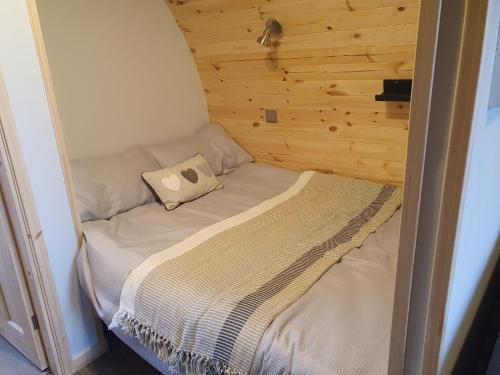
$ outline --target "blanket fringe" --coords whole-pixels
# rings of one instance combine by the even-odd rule
[[[142,345],[148,348],[154,352],[160,360],[168,365],[170,370],[183,371],[189,375],[200,375],[204,374],[215,375],[238,375],[238,372],[221,361],[198,354],[179,349],[168,339],[162,336],[149,327],[137,321],[131,314],[126,311],[121,311],[116,313],[111,324],[110,323],[109,330],[119,326],[126,334],[136,337]]]

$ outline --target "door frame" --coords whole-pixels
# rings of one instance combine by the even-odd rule
[[[2,164],[0,168],[0,273],[0,304],[5,305],[0,308],[4,313],[0,318],[0,334],[36,366],[41,370],[47,369],[48,363],[31,297],[19,253],[17,240],[13,228],[14,223],[11,218],[12,202],[7,190],[2,187],[6,184],[7,176]]]
[[[460,216],[463,186],[467,168],[467,159],[476,107],[476,98],[483,51],[484,36],[488,11],[495,0],[421,0],[421,9],[410,122],[410,140],[406,170],[400,243],[397,273],[389,365],[389,374],[437,374],[439,370],[439,360],[456,237]],[[437,45],[441,42],[445,48],[439,50]],[[429,228],[429,223],[435,224],[433,228]]]
[[[426,148],[428,140],[428,126],[429,122],[435,69],[434,68],[436,57],[441,0],[421,0],[419,15],[419,21],[412,91],[412,100],[410,106],[410,114],[407,156],[406,162],[400,233],[393,313],[389,359],[389,374],[396,375],[403,373],[405,351],[407,340],[407,328],[410,309],[410,294],[413,278],[413,270],[422,192]]]
[[[0,71],[0,162],[4,167],[7,182],[4,188],[11,199],[12,212],[10,212],[14,233],[18,242],[19,252],[38,322],[51,372],[55,375],[64,375],[73,373],[73,369],[70,351],[61,311],[42,230],[39,219],[24,160],[21,154],[21,147],[17,136],[15,123],[2,73]]]

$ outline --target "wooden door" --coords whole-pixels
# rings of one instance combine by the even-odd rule
[[[36,316],[31,301],[17,249],[17,245],[12,229],[12,224],[9,217],[4,191],[2,191],[0,178],[0,334],[30,360],[34,364],[42,370],[47,369],[47,361]]]

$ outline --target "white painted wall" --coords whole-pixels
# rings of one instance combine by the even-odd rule
[[[481,301],[500,252],[500,179],[500,109],[488,109],[490,94],[490,86],[494,90],[500,90],[500,86],[495,87],[492,83],[495,48],[497,41],[500,13],[500,2],[490,2],[490,10],[476,101],[462,201],[461,212],[448,297],[446,317],[440,357],[440,373],[449,374],[452,370]],[[500,69],[497,65],[496,70]]]
[[[168,9],[161,0],[138,1],[134,0],[88,0],[84,1],[40,0],[39,5],[58,102],[61,112],[66,141],[72,157],[115,152],[133,144],[155,142],[193,132],[209,120],[201,83],[189,50]],[[0,9],[0,69],[4,77],[11,103],[15,122],[47,247],[72,356],[76,358],[98,342],[91,307],[79,288],[75,262],[77,243],[61,165],[25,1],[3,0]]]
[[[198,128],[208,123],[208,113],[201,82],[190,51],[164,0],[84,0],[38,0],[39,13],[60,112],[66,144],[71,158],[118,152],[131,145],[152,143],[193,133]]]
[[[442,345],[443,374],[450,373],[460,351],[478,308],[495,264],[499,257],[500,243],[500,198],[497,194],[500,190],[500,171],[497,164],[500,159],[500,110],[491,110],[488,121],[485,121],[477,132],[472,149],[468,182],[465,187],[463,212],[460,226],[447,309],[448,311]]]
[[[26,2],[17,0],[2,0],[0,8],[0,68],[4,77],[23,154],[45,240],[50,262],[53,272],[72,355],[76,356],[97,342],[94,322],[92,318],[90,305],[81,293],[77,279],[75,260],[77,249],[77,242],[63,175],[42,78],[39,66],[29,19]]]

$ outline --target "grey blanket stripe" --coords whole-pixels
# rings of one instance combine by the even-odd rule
[[[228,364],[237,338],[251,315],[265,302],[281,291],[309,267],[322,257],[329,251],[351,240],[371,218],[375,216],[392,195],[396,189],[394,186],[384,185],[375,200],[358,215],[349,221],[347,225],[343,228],[334,236],[321,244],[314,247],[277,275],[257,290],[240,300],[227,317],[217,339],[213,354],[213,358],[224,363]]]
[[[290,197],[275,196],[268,205],[247,213],[242,222],[236,217],[195,237],[178,248],[168,248],[134,270],[135,276],[129,276],[123,286],[120,309],[113,319],[113,324],[121,327],[129,334],[139,337],[140,342],[155,352],[160,359],[182,373],[193,374],[242,375],[251,372],[252,361],[264,331],[283,310],[299,299],[325,271],[355,247],[361,246],[364,240],[393,214],[401,202],[401,189],[370,182],[307,172],[309,176],[294,187],[296,194]]]

